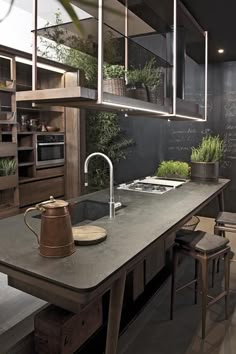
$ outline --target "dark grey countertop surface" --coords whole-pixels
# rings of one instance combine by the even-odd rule
[[[39,255],[37,242],[33,233],[25,226],[22,214],[9,218],[0,221],[0,264],[16,269],[39,278],[43,278],[49,281],[77,291],[88,291],[94,289],[112,275],[126,265],[156,240],[176,227],[176,225],[182,226],[186,220],[186,216],[193,214],[203,204],[226,187],[230,180],[221,180],[217,183],[202,184],[189,182],[178,188],[161,195],[155,195],[144,193],[115,190],[116,201],[120,200],[126,207],[117,211],[115,219],[110,220],[108,216],[93,222],[93,224],[103,227],[107,230],[108,238],[101,244],[90,246],[77,246],[75,253],[68,257],[55,259],[45,258]],[[102,201],[108,201],[108,190],[104,190],[78,198],[82,200],[88,199]],[[36,230],[40,230],[40,220],[32,217],[30,223]]]

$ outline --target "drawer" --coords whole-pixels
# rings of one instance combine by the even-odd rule
[[[58,166],[56,167],[40,169],[37,169],[36,172],[36,177],[48,177],[52,176],[52,177],[56,175],[64,175],[64,166]]]
[[[160,239],[146,257],[145,262],[145,284],[146,284],[152,280],[157,274],[165,265],[165,244],[164,239]]]
[[[19,187],[20,199],[20,205],[21,207],[34,204],[41,201],[48,200],[50,196],[57,197],[63,196],[64,194],[64,178],[62,175],[61,177],[49,178],[44,180],[36,181],[28,183],[21,184]]]

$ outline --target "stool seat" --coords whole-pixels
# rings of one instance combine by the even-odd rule
[[[215,252],[224,248],[229,242],[228,238],[223,238],[219,236],[204,232],[199,230],[199,231],[180,230],[176,234],[176,243],[183,246],[196,251],[204,253],[210,253]]]
[[[216,222],[216,223],[221,224],[227,224],[236,225],[236,213],[228,212],[221,212],[217,215]]]

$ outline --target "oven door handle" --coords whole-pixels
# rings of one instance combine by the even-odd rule
[[[53,143],[37,143],[38,146],[49,146],[60,145],[64,145],[64,142],[55,142]]]

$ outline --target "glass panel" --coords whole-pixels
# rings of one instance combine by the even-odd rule
[[[197,23],[180,2],[177,2],[177,34],[176,67],[177,71],[176,78],[176,94],[177,98],[176,103],[176,114],[185,115],[204,119],[205,111],[205,38],[205,34]]]
[[[132,5],[135,3],[128,0],[129,7],[126,24],[125,17],[125,7],[122,8],[123,13],[112,25],[107,25],[106,20],[111,23],[106,9],[105,11],[103,28],[104,44],[103,90],[103,101],[110,104],[120,106],[124,109],[130,110],[135,108],[144,112],[152,111],[158,113],[170,113],[172,104],[172,42],[168,32],[172,32],[173,15],[169,15],[173,13],[172,4],[172,0],[159,0],[154,3],[155,10],[151,8],[145,3]],[[149,16],[152,12],[152,18]]]
[[[61,14],[59,12],[55,14],[55,25],[51,26],[47,26],[37,31],[38,37],[38,55],[60,63],[68,65],[68,71],[72,71],[76,72],[79,70],[81,85],[90,88],[97,89],[97,51],[98,47],[97,28],[97,20],[87,13],[87,18],[80,19],[80,25],[81,31],[79,32],[75,25],[71,22],[63,23]]]

